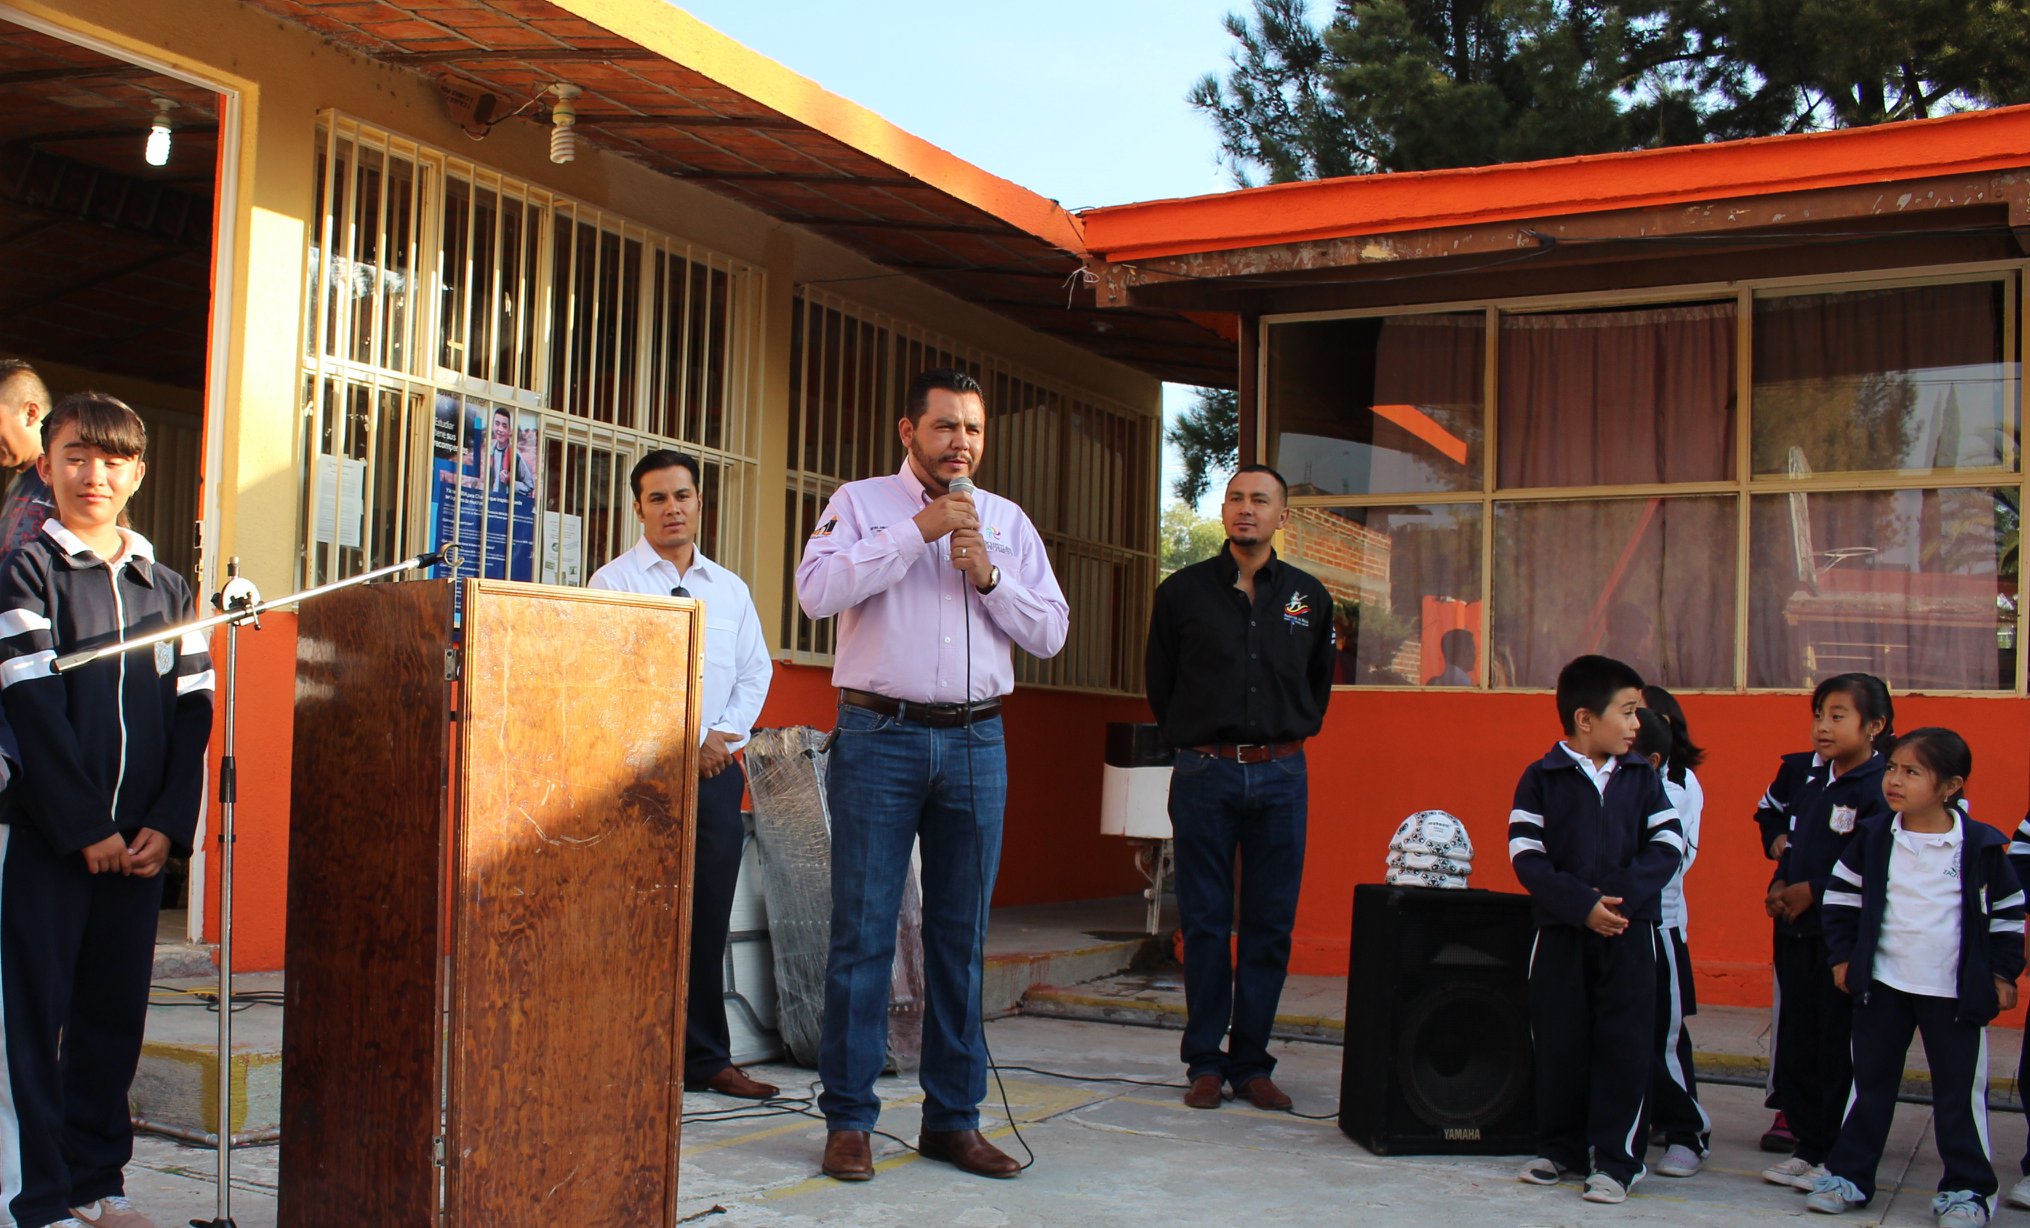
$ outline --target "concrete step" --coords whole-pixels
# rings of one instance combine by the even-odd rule
[[[186,941],[158,941],[155,948],[153,980],[158,983],[170,980],[216,977],[216,946]]]
[[[220,1127],[217,1051],[216,975],[165,977],[158,975],[150,1000],[142,1056],[130,1094],[130,1111],[141,1128],[195,1141],[216,1142]],[[282,1036],[281,973],[236,974],[233,989],[239,1007],[232,1018],[231,1088],[224,1117],[237,1142],[260,1142],[278,1137],[280,1125]],[[247,995],[263,995],[249,1002]]]

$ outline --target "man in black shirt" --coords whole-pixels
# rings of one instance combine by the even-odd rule
[[[1287,1110],[1292,1100],[1270,1078],[1275,1062],[1266,1048],[1286,974],[1303,861],[1308,794],[1303,740],[1318,732],[1330,696],[1334,662],[1331,595],[1318,580],[1277,558],[1269,542],[1288,519],[1287,484],[1267,465],[1242,466],[1227,487],[1221,515],[1229,543],[1218,555],[1175,572],[1157,589],[1146,658],[1147,694],[1163,738],[1177,752],[1168,803],[1175,839],[1177,892],[1184,944],[1187,1025],[1180,1051],[1192,1083],[1184,1102],[1195,1108],[1218,1108],[1226,1085],[1261,1109]],[[1247,869],[1241,883],[1237,965],[1230,956],[1236,851]]]

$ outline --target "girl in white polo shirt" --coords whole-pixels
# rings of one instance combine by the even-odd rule
[[[1904,735],[1892,752],[1881,786],[1892,815],[1865,820],[1837,864],[1823,902],[1823,926],[1835,984],[1853,997],[1853,1092],[1833,1151],[1806,1204],[1811,1211],[1836,1214],[1871,1200],[1912,1033],[1921,1034],[1932,1075],[1935,1136],[1944,1171],[1932,1209],[1941,1228],[1978,1228],[1986,1224],[1997,1183],[1990,1156],[1987,1114],[1988,1060],[1985,1024],[2016,1001],[2015,979],[2024,967],[2024,895],[2006,857],[2007,840],[1999,831],[1967,818],[1962,797],[1972,758],[1962,737],[1935,726]]]

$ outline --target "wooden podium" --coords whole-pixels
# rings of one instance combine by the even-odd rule
[[[338,591],[301,609],[292,785],[279,1221],[283,1228],[576,1224],[675,1225],[678,1167],[703,625],[698,602],[488,580],[376,584]],[[462,585],[462,627],[454,627],[454,583]]]

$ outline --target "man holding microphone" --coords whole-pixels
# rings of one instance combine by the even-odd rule
[[[912,380],[898,431],[907,456],[898,472],[841,486],[829,502],[795,575],[800,604],[813,619],[839,615],[834,681],[841,693],[826,782],[832,817],[832,918],[819,1065],[828,1135],[822,1170],[840,1181],[873,1177],[869,1136],[881,1108],[873,1086],[885,1063],[889,991],[900,903],[913,843],[921,842],[926,997],[920,1078],[924,1096],[920,1153],[981,1176],[1013,1177],[1021,1167],[978,1133],[978,1107],[987,1087],[980,1000],[986,910],[998,864],[1007,780],[999,700],[1013,688],[1012,646],[1046,658],[1063,648],[1069,611],[1036,531],[1017,504],[972,487],[984,449],[985,411],[982,387],[964,372],[939,367]]]

